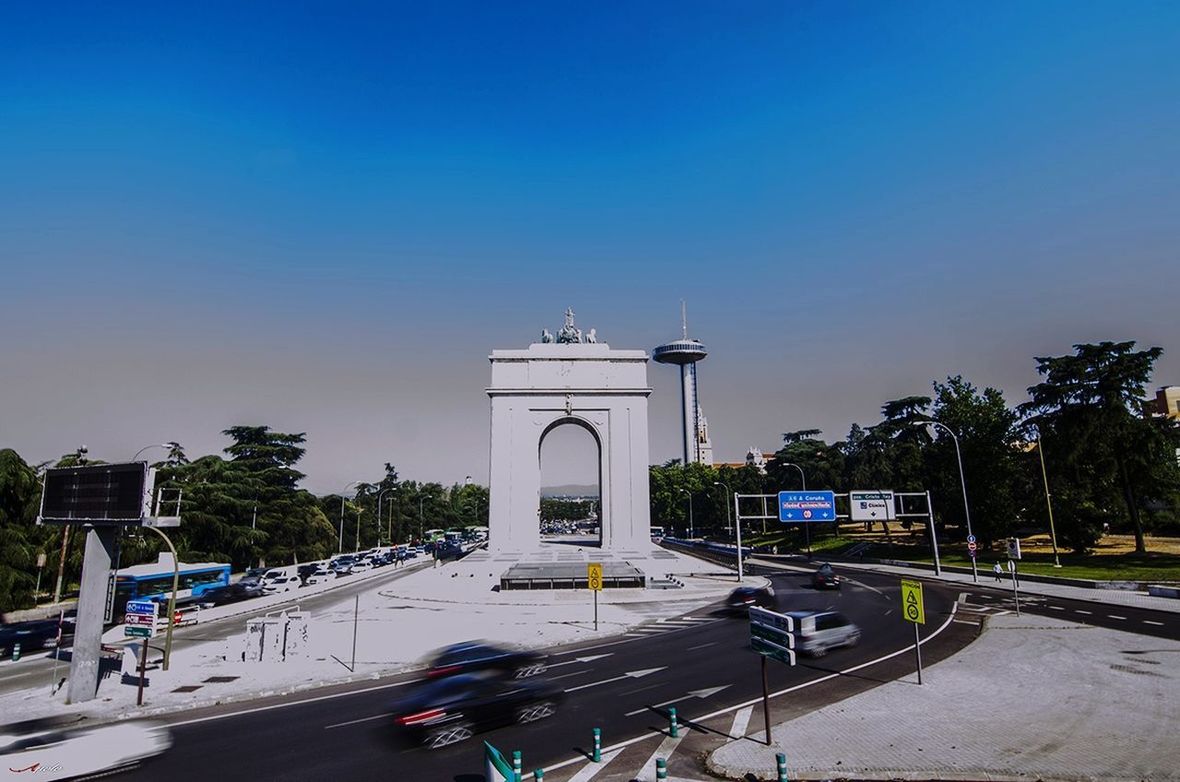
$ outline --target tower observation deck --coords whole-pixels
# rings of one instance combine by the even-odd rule
[[[702,439],[707,440],[701,418],[696,371],[696,363],[707,356],[707,350],[701,342],[687,337],[686,321],[684,321],[682,338],[655,347],[652,352],[652,359],[659,363],[679,365],[681,370],[681,384],[683,415],[683,465],[704,461],[702,451]]]

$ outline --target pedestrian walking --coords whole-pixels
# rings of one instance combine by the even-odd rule
[[[998,561],[994,563],[993,569],[994,579],[998,582],[1002,581],[1003,571],[1002,567]]]

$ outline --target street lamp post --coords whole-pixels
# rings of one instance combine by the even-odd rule
[[[965,517],[969,539],[974,540],[970,519],[965,479],[958,439],[954,432],[948,427],[940,422],[934,421],[921,420],[912,422],[911,426],[929,426],[938,427],[950,434],[954,442],[958,467],[960,474],[961,486],[964,504]],[[978,579],[976,557],[972,556],[971,560],[973,581],[978,584]]]
[[[175,442],[169,442],[165,443],[156,443],[150,444],[139,449],[131,459],[132,462],[137,461],[139,456],[145,451],[154,448],[159,447],[171,449],[179,445]]]
[[[345,503],[345,498],[344,494],[348,489],[361,483],[363,481],[353,481],[346,485],[342,491],[341,496],[341,505],[339,527],[339,532],[338,553],[342,553],[343,549],[343,530]]]
[[[727,492],[727,518],[728,516],[728,502],[729,496],[733,496],[734,512],[734,526],[736,535],[737,571],[738,582],[740,583],[743,579],[743,567],[741,537],[740,513],[738,512],[737,501],[737,497],[726,483],[715,481],[712,485],[719,486],[723,486]]]
[[[689,539],[693,539],[695,535],[693,516],[692,495],[686,488],[680,488],[680,491],[687,495],[688,504],[689,534]]]
[[[173,626],[175,619],[176,594],[178,589],[179,560],[177,550],[168,536],[161,530],[155,527],[145,527],[159,535],[165,542],[171,551],[173,560],[173,574],[172,587],[167,610],[167,622],[165,634],[165,645],[162,669],[166,671],[169,669]]]
[[[380,531],[379,529],[382,518],[382,500],[384,495],[392,491],[396,491],[398,487],[391,487],[380,491],[378,498],[377,520],[378,532],[378,536]],[[391,546],[393,544],[392,533],[392,522],[391,520],[389,531],[389,542]]]
[[[1047,478],[1047,474],[1043,452],[1043,438],[1038,430],[1037,449],[1039,455],[1047,506],[1055,568],[1061,567],[1056,539],[1050,492]]]
[[[729,498],[727,493],[725,505],[727,514],[727,531],[732,530],[732,520],[731,511],[729,503]],[[726,488],[729,493],[729,489],[728,485],[722,482],[713,482],[713,486],[722,486]]]
[[[793,467],[798,470],[801,477],[801,490],[806,492],[806,483],[804,471],[799,465],[792,463],[784,463],[784,467]],[[805,535],[808,558],[810,559],[812,555],[810,543],[810,533],[809,522],[804,522],[803,525],[805,531]]]

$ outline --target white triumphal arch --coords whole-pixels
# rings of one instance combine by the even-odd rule
[[[494,551],[530,552],[540,548],[539,517],[541,444],[547,434],[558,426],[575,423],[590,432],[598,446],[601,546],[605,550],[638,552],[650,550],[649,459],[647,401],[651,392],[646,379],[647,352],[643,350],[614,350],[599,341],[593,328],[585,335],[574,325],[573,312],[566,310],[565,323],[555,336],[545,329],[539,342],[524,350],[494,350],[490,356],[493,380],[487,390],[491,403],[489,546]]]

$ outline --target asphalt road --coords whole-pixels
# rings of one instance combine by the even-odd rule
[[[476,739],[433,752],[396,741],[389,710],[393,699],[415,685],[415,677],[390,678],[355,689],[253,705],[245,709],[174,716],[174,746],[169,752],[120,778],[185,780],[246,779],[322,780],[327,778],[452,780],[477,779],[482,775],[482,738],[506,752],[522,750],[526,769],[567,765],[589,751],[593,727],[603,729],[604,746],[656,734],[668,726],[666,707],[675,705],[684,724],[761,698],[761,658],[749,649],[747,621],[702,608],[683,618],[654,622],[621,638],[555,649],[547,677],[568,691],[557,717],[528,725],[514,725],[478,735]],[[837,608],[863,628],[858,647],[832,651],[827,657],[791,667],[776,663],[767,667],[771,692],[818,681],[821,685],[774,701],[774,721],[800,708],[812,708],[890,678],[913,672],[913,654],[887,657],[913,643],[913,627],[901,619],[897,578],[859,572],[838,592],[817,592],[806,586],[806,574],[774,575],[780,610]],[[930,584],[926,590],[928,635],[948,620],[958,592]],[[952,653],[975,636],[965,625],[947,623],[948,630],[923,647],[925,659],[932,661]],[[881,658],[886,661],[843,676],[838,673]]]

